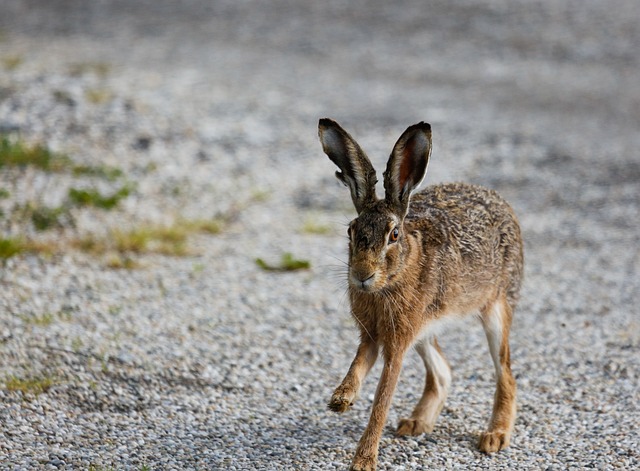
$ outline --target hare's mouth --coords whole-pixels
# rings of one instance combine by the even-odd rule
[[[365,292],[369,292],[376,291],[376,281],[377,277],[375,272],[372,274],[366,274],[366,275],[351,273],[349,279],[350,284],[352,287]]]

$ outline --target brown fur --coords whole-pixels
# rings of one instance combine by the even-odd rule
[[[426,170],[431,150],[431,130],[428,124],[422,123],[409,127],[395,145],[385,172],[385,199],[377,200],[369,160],[349,134],[332,120],[320,120],[320,137],[325,151],[348,178],[339,178],[350,188],[359,217],[350,223],[349,266],[349,293],[352,315],[360,328],[360,345],[347,375],[331,397],[329,409],[343,413],[353,404],[364,378],[374,364],[381,348],[384,364],[369,422],[359,443],[351,470],[370,470],[376,467],[379,442],[406,351],[414,345],[423,359],[427,371],[423,395],[409,419],[401,419],[397,431],[398,435],[414,435],[431,431],[446,398],[450,380],[450,371],[430,327],[449,317],[459,317],[472,313],[480,313],[496,368],[497,385],[492,417],[487,431],[480,436],[479,448],[485,452],[494,452],[508,446],[515,417],[516,386],[510,366],[508,337],[513,310],[517,301],[523,270],[522,244],[518,222],[511,208],[496,192],[477,186],[460,183],[431,186],[411,197],[411,193],[420,183]],[[391,234],[395,227],[399,232],[398,241],[393,241]]]

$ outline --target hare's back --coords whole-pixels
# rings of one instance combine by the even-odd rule
[[[420,230],[437,243],[439,242],[457,246],[463,255],[488,256],[494,249],[511,245],[517,248],[521,246],[520,231],[516,217],[511,207],[497,192],[480,186],[463,183],[450,183],[430,186],[413,195],[406,221],[416,229]]]
[[[408,214],[405,220],[411,230],[422,232],[423,250],[436,256],[443,270],[457,277],[457,283],[467,285],[469,290],[487,285],[502,285],[506,289],[509,300],[514,307],[518,299],[523,269],[523,250],[520,230],[516,216],[507,202],[494,191],[483,187],[461,183],[451,183],[428,187],[413,196]]]

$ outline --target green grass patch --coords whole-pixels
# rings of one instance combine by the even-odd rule
[[[106,257],[106,264],[109,268],[120,269],[133,269],[139,266],[132,256],[152,253],[173,256],[186,256],[191,254],[188,245],[188,237],[196,233],[218,234],[222,228],[222,221],[214,220],[180,220],[170,226],[147,225],[138,227],[128,231],[117,230],[111,231],[106,238],[98,238],[91,236],[72,241],[71,245],[84,252]]]
[[[181,256],[187,253],[186,247],[187,231],[183,228],[175,225],[170,227],[154,226],[143,227],[127,232],[116,231],[113,235],[114,242],[117,250],[122,253],[130,252],[137,253],[157,253],[165,255]]]
[[[311,220],[307,220],[302,226],[300,230],[302,233],[318,235],[325,235],[329,234],[333,230],[331,226],[325,224],[321,224]]]
[[[2,58],[1,60],[3,67],[7,70],[13,70],[20,66],[23,62],[23,57],[19,55],[10,55]]]
[[[124,175],[122,170],[113,167],[102,165],[93,166],[76,164],[66,155],[54,152],[39,144],[29,145],[20,140],[10,138],[6,136],[0,136],[0,171],[4,168],[21,168],[32,167],[48,173],[65,173],[77,176],[86,176],[104,179],[110,181],[115,181]],[[26,222],[30,220],[37,231],[44,231],[55,228],[61,228],[74,225],[74,219],[70,210],[74,207],[85,207],[89,206],[107,210],[115,208],[124,198],[128,197],[133,189],[132,185],[126,183],[110,194],[102,194],[96,188],[84,189],[71,188],[63,204],[58,207],[41,206],[37,203],[14,206],[13,214],[18,222]],[[9,192],[0,187],[0,199],[10,197]]]
[[[85,97],[89,102],[97,105],[106,103],[111,100],[113,96],[112,92],[104,88],[93,88],[85,91]]]
[[[57,244],[50,242],[43,242],[31,240],[24,240],[20,238],[0,238],[0,262],[4,262],[14,256],[24,253],[39,253],[45,255],[51,255],[57,251]]]
[[[110,253],[107,257],[105,261],[105,265],[109,268],[118,270],[119,269],[131,270],[139,268],[140,264],[134,259],[126,255],[117,253]]]
[[[110,195],[104,195],[95,189],[82,189],[70,188],[68,196],[70,201],[73,205],[81,207],[91,206],[107,210],[115,208],[121,200],[129,196],[131,191],[129,186],[125,185],[114,193]]]
[[[52,324],[55,320],[55,316],[51,313],[44,313],[40,315],[30,316],[20,316],[22,320],[26,323],[31,325],[42,326],[47,326]]]
[[[105,257],[106,266],[118,269],[132,269],[140,267],[134,256],[153,253],[171,256],[187,256],[192,254],[188,246],[188,238],[196,233],[217,234],[222,230],[223,222],[213,218],[213,220],[180,220],[170,226],[144,225],[127,231],[123,230],[111,230],[106,237],[97,237],[92,235],[75,239],[59,239],[44,241],[14,237],[0,238],[0,263],[20,254],[27,253],[50,255],[61,252],[71,247],[86,253]],[[41,231],[55,227],[64,227],[63,218],[69,217],[67,206],[58,208],[34,207],[23,208],[24,211],[29,211],[35,228]],[[283,265],[277,269],[295,269],[296,261],[291,258],[283,258]]]
[[[249,202],[253,202],[258,203],[267,201],[271,196],[271,192],[267,190],[261,189],[257,189],[252,192]]]
[[[30,208],[31,212],[31,220],[36,230],[43,231],[53,228],[63,227],[62,219],[69,216],[68,210],[65,206],[57,207],[43,207]]]
[[[116,468],[111,466],[104,466],[100,465],[90,464],[88,468],[88,471],[116,471]]]
[[[219,234],[222,230],[226,222],[221,216],[220,218],[208,219],[186,220],[181,220],[176,223],[176,226],[183,227],[188,233],[198,233]]]
[[[56,102],[67,105],[71,105],[75,104],[75,101],[69,93],[65,91],[61,90],[56,90],[53,92],[53,96],[56,101]]]
[[[45,327],[50,325],[57,321],[68,322],[72,320],[72,315],[70,311],[64,309],[54,313],[50,312],[46,312],[41,314],[31,315],[21,315],[19,316],[26,324]]]
[[[50,151],[48,148],[39,144],[31,145],[27,145],[18,140],[12,140],[5,136],[0,139],[0,168],[5,167],[23,167],[32,166],[48,172],[60,172],[68,170],[71,166],[71,160],[68,156]]]
[[[121,169],[113,167],[100,165],[98,166],[78,165],[74,165],[72,169],[71,169],[74,176],[88,176],[97,177],[109,181],[114,181],[118,179],[123,176],[123,172]]]
[[[5,388],[9,391],[18,391],[24,394],[31,394],[38,395],[47,391],[55,384],[54,379],[48,376],[22,378],[11,375],[5,379]]]
[[[93,166],[89,165],[75,164],[69,156],[51,151],[46,147],[39,144],[29,145],[20,140],[12,139],[3,135],[0,139],[0,168],[5,167],[18,167],[23,168],[29,166],[37,168],[46,172],[58,173],[67,172],[71,173],[75,176],[87,176],[94,177],[109,181],[115,181],[123,176],[123,170],[114,167],[103,165],[99,165]]]
[[[72,340],[71,344],[71,348],[73,352],[80,352],[83,347],[84,347],[84,343],[82,339],[77,336]]]
[[[10,258],[24,251],[25,247],[21,239],[15,238],[0,238],[0,260],[5,261]]]
[[[104,195],[94,188],[88,189],[81,189],[71,188],[65,201],[60,207],[36,206],[30,203],[20,208],[19,212],[22,218],[30,218],[35,229],[40,232],[55,228],[61,228],[67,225],[74,226],[74,219],[70,211],[74,207],[94,207],[105,210],[115,209],[121,200],[129,196],[131,191],[131,187],[126,185],[109,195]]]
[[[269,264],[259,257],[255,261],[258,266],[265,271],[282,272],[302,270],[308,269],[312,266],[308,260],[297,259],[290,253],[283,253],[280,264],[276,265]]]
[[[186,245],[188,233],[185,229],[174,225],[169,227],[157,226],[144,226],[128,231],[115,230],[111,232],[106,239],[98,239],[90,236],[74,242],[73,245],[80,250],[97,255],[109,255],[108,265],[114,268],[131,268],[136,263],[128,258],[128,254],[134,254],[157,253],[165,255],[180,256],[187,255],[188,251]]]
[[[85,74],[92,73],[97,75],[102,78],[106,77],[110,73],[111,69],[111,65],[105,62],[84,62],[82,63],[74,63],[69,66],[69,73],[73,76],[80,76]]]

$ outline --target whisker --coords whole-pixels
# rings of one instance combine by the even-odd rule
[[[361,320],[352,312],[352,317],[355,318],[362,327],[368,336],[372,341],[376,341],[374,339],[365,326]]]
[[[348,302],[347,298],[348,292],[348,286],[346,286],[343,290],[342,294],[340,298],[339,305],[342,307],[347,307],[350,312],[350,306],[348,306]]]
[[[348,267],[349,265],[348,261],[346,261],[334,255],[328,255],[328,256],[337,261],[341,264]]]
[[[330,279],[338,284],[342,288],[348,288],[348,274],[341,270],[334,270],[334,271],[326,273],[326,278]]]
[[[332,265],[327,265],[322,268],[329,272],[334,273],[340,273],[347,274],[348,270],[344,266]]]
[[[395,338],[396,332],[395,323],[394,310],[391,304],[395,301],[392,297],[382,293],[375,296],[382,300],[385,314],[387,315],[391,323],[392,330]]]
[[[330,271],[333,272],[339,272],[347,274],[349,270],[349,269],[348,265],[338,265],[332,264],[334,265],[328,265],[324,266],[325,269]]]

